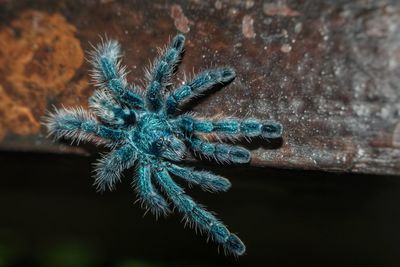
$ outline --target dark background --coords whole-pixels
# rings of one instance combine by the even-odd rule
[[[151,214],[144,216],[139,204],[134,204],[136,197],[130,185],[133,169],[126,172],[123,181],[114,192],[96,193],[91,176],[92,164],[96,158],[48,154],[0,152],[1,177],[0,182],[0,266],[107,266],[130,267],[169,266],[281,266],[296,265],[319,266],[335,265],[346,266],[399,266],[400,177],[357,175],[254,168],[242,166],[199,165],[231,179],[233,186],[231,190],[222,194],[204,193],[194,188],[188,193],[216,213],[247,244],[247,254],[238,259],[219,253],[215,244],[206,242],[206,237],[195,234],[193,230],[184,228],[179,214],[156,220]]]

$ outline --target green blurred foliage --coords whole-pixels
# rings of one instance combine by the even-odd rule
[[[66,242],[64,243],[56,244],[45,252],[40,259],[41,266],[48,267],[87,267],[96,266],[96,255],[89,247],[77,242]]]

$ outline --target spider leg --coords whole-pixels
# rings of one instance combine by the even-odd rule
[[[235,146],[219,143],[213,143],[202,140],[194,136],[188,139],[189,144],[192,150],[201,154],[208,158],[212,158],[218,162],[225,163],[246,163],[250,161],[251,154],[248,150],[244,148],[239,146]]]
[[[116,182],[120,180],[120,178],[122,171],[132,166],[137,158],[137,154],[135,148],[128,144],[123,146],[112,151],[99,160],[96,164],[95,175],[95,180],[94,185],[96,185],[99,191],[105,191],[106,189],[113,190]]]
[[[185,38],[183,35],[179,34],[174,38],[165,51],[153,64],[152,69],[147,73],[148,84],[146,98],[148,106],[150,110],[158,111],[161,107],[163,103],[162,95],[164,90],[169,84],[173,73],[180,59],[180,56],[183,51]]]
[[[144,103],[143,99],[138,92],[138,88],[129,86],[126,79],[126,72],[125,67],[121,67],[121,63],[120,59],[121,55],[120,46],[118,42],[114,40],[106,40],[94,49],[90,56],[90,62],[94,68],[92,72],[92,78],[94,81],[95,85],[103,89],[110,90],[121,103],[124,103],[132,107],[144,108]]]
[[[237,137],[254,137],[259,136],[270,139],[275,138],[279,138],[282,136],[283,128],[281,124],[277,122],[271,120],[263,121],[253,118],[247,119],[229,118],[217,121],[198,119],[188,115],[183,115],[177,120],[177,124],[185,131],[189,133],[214,133]]]
[[[111,125],[118,127],[123,126],[128,124],[130,125],[134,124],[136,120],[136,116],[135,112],[127,107],[123,107],[118,103],[115,100],[112,95],[108,92],[104,90],[96,90],[89,100],[89,106],[92,111],[103,121]]]
[[[228,179],[211,173],[206,171],[197,171],[192,168],[188,167],[181,167],[174,164],[167,164],[167,168],[169,172],[183,179],[192,184],[198,185],[205,191],[215,192],[222,191],[226,191],[232,186]]]
[[[225,84],[230,82],[236,77],[235,71],[231,68],[219,68],[215,69],[207,70],[197,75],[193,80],[182,86],[173,91],[169,96],[166,101],[165,110],[166,114],[171,115],[175,113],[180,105],[201,94],[207,90],[219,84]]]
[[[100,124],[98,122],[90,113],[81,108],[65,108],[48,115],[46,119],[46,124],[49,134],[53,136],[57,139],[66,138],[79,143],[81,141],[96,141],[100,143],[108,143],[109,141],[114,142],[119,141],[124,135],[123,131],[117,129],[113,129]]]
[[[138,165],[137,176],[134,182],[135,189],[139,197],[142,201],[142,205],[149,209],[152,213],[156,215],[156,217],[161,214],[166,215],[170,212],[167,201],[157,191],[152,184],[151,177],[151,166],[142,161],[140,161]]]
[[[205,232],[216,242],[222,245],[225,250],[236,255],[242,255],[245,251],[245,246],[241,240],[234,234],[230,233],[226,226],[212,214],[197,203],[190,197],[185,194],[184,190],[173,181],[168,172],[164,169],[159,169],[154,172],[158,182],[168,197],[180,212],[184,214],[184,218],[188,224],[195,227],[201,231]]]

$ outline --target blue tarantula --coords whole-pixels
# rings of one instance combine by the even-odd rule
[[[139,198],[144,206],[157,216],[168,214],[172,205],[183,214],[186,223],[205,233],[224,248],[226,252],[241,256],[245,251],[245,245],[236,235],[231,233],[221,221],[186,194],[183,188],[173,181],[171,174],[211,192],[226,191],[232,186],[228,180],[212,173],[178,165],[183,159],[188,150],[221,163],[246,163],[250,161],[250,152],[242,147],[208,141],[205,136],[212,135],[235,138],[260,136],[266,138],[279,138],[282,134],[282,124],[272,121],[262,121],[255,119],[246,119],[228,118],[219,120],[201,119],[192,114],[179,114],[179,107],[213,87],[217,86],[221,87],[231,82],[235,77],[235,71],[231,68],[221,68],[206,70],[176,89],[169,91],[171,79],[180,60],[184,47],[185,36],[177,35],[150,68],[147,72],[147,87],[145,95],[138,87],[127,84],[125,67],[121,66],[120,46],[117,41],[108,40],[97,46],[91,54],[91,63],[94,68],[92,75],[97,88],[89,101],[90,112],[80,108],[63,108],[49,115],[46,123],[49,133],[57,139],[66,138],[75,141],[91,141],[97,144],[104,144],[112,150],[96,164],[95,183],[99,190],[112,189],[124,170],[136,164],[136,176],[133,180],[133,184]]]

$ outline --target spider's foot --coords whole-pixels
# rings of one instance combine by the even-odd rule
[[[264,138],[270,139],[281,138],[283,133],[283,128],[282,124],[279,123],[274,121],[268,121],[264,123],[263,124],[261,128],[261,133]]]
[[[157,217],[160,215],[168,215],[171,211],[169,208],[168,204],[165,200],[164,198],[157,194],[152,194],[142,200],[142,205]]]
[[[231,151],[228,152],[229,157],[229,161],[231,161],[237,163],[247,163],[249,162],[251,158],[251,154],[248,150],[241,147],[232,147]]]
[[[176,35],[178,36],[175,36],[171,44],[171,48],[172,47],[178,51],[182,51],[183,49],[184,44],[185,40],[185,39],[184,35],[180,34]]]
[[[243,255],[244,251],[245,253],[246,248],[244,244],[239,238],[237,235],[230,233],[228,229],[223,224],[219,223],[216,223],[211,226],[210,233],[211,235],[218,243],[222,244],[224,249],[227,253],[231,253],[237,256]]]
[[[227,240],[225,244],[225,247],[229,252],[234,254],[235,255],[239,256],[243,255],[246,250],[246,248],[244,244],[235,234],[231,234]]]
[[[227,68],[216,69],[214,75],[215,75],[214,79],[219,81],[223,83],[228,83],[232,81],[236,76],[236,73],[234,69],[233,68],[225,67]]]
[[[203,186],[204,189],[213,192],[221,191],[224,192],[230,189],[231,185],[230,181],[228,179],[221,177],[218,178],[220,179],[214,179],[209,182],[209,185],[205,186]]]

